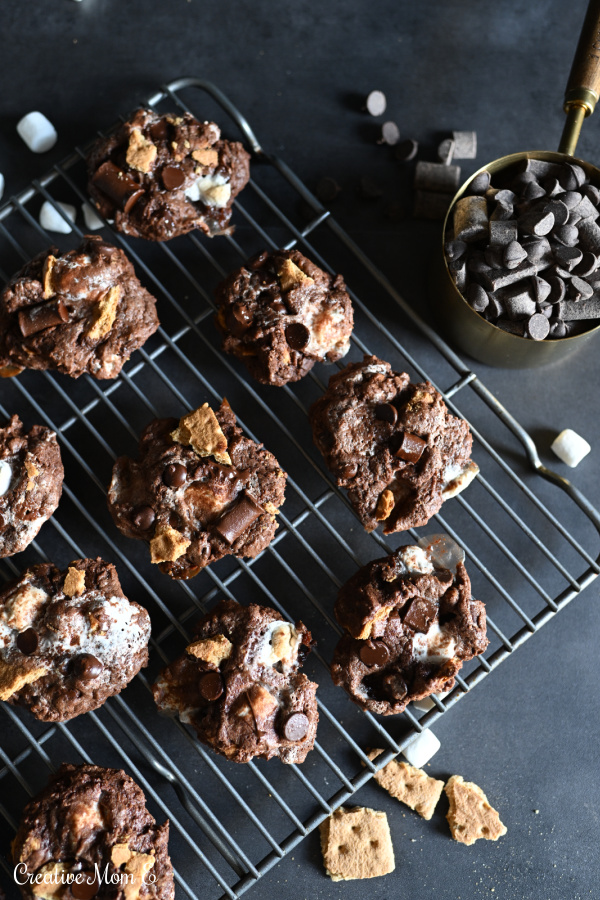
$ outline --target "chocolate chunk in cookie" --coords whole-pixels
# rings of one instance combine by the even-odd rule
[[[173,870],[168,852],[169,822],[158,825],[146,808],[144,793],[124,771],[96,766],[63,764],[44,789],[26,805],[12,848],[12,854],[23,896],[27,900],[117,900],[174,900]]]
[[[120,457],[115,464],[108,494],[109,509],[117,526],[126,536],[148,541],[152,561],[164,572],[175,578],[188,578],[197,574],[203,567],[228,554],[240,557],[254,557],[270,543],[277,529],[276,514],[284,499],[286,476],[271,453],[242,434],[229,405],[225,399],[216,413],[206,404],[180,419],[156,419],[145,429],[140,440],[139,460]]]
[[[155,701],[162,711],[178,715],[181,721],[191,725],[200,739],[215,751],[236,762],[246,762],[255,757],[269,758],[278,757],[285,763],[302,763],[314,743],[318,718],[316,695],[317,686],[298,670],[313,643],[310,633],[300,621],[295,626],[282,620],[274,609],[253,605],[243,607],[231,600],[224,600],[198,622],[195,638],[182,656],[164,669],[153,688]]]
[[[366,530],[371,532],[381,523],[386,534],[424,525],[441,507],[443,502],[463,490],[480,470],[470,458],[472,438],[466,422],[450,414],[438,391],[429,383],[411,383],[408,374],[392,372],[390,364],[372,356],[365,356],[363,362],[350,364],[331,378],[326,393],[311,407],[310,416],[314,440],[339,486],[347,489],[349,499]]]
[[[374,561],[359,569],[340,590],[335,606],[336,618],[348,633],[342,637],[336,648],[331,669],[334,682],[344,688],[362,709],[384,715],[401,713],[410,701],[421,699],[431,694],[452,689],[455,676],[464,662],[483,652],[487,646],[485,605],[472,598],[470,581],[463,562],[457,561],[455,572],[438,564],[434,551],[415,545],[402,546],[389,556]]]
[[[265,251],[251,260],[220,284],[216,292],[218,308],[216,324],[224,336],[223,349],[242,360],[255,379],[264,384],[280,385],[301,379],[317,362],[335,362],[348,352],[353,325],[353,308],[341,275],[332,276],[322,270],[296,250],[280,250],[270,254]]]
[[[84,559],[73,561],[64,572],[50,564],[36,565],[25,571],[20,578],[6,585],[0,594],[0,699],[28,708],[38,719],[45,721],[64,721],[101,706],[107,698],[121,692],[148,660],[147,647],[150,635],[150,620],[146,609],[124,597],[114,566],[101,560]]]
[[[37,535],[42,525],[56,510],[61,496],[64,473],[59,446],[54,432],[44,426],[34,425],[28,433],[19,417],[14,415],[7,426],[0,428],[0,557],[10,556],[25,549]]]
[[[105,242],[98,236],[86,236],[78,249],[62,254],[54,247],[39,254],[12,278],[0,295],[0,367],[40,369],[54,369],[73,377],[88,373],[99,379],[115,378],[132,352],[141,347],[159,326],[155,298],[139,283],[133,267],[123,251]]]
[[[103,217],[114,219],[115,227],[126,234],[151,240],[164,241],[197,229],[211,236],[231,232],[228,227],[233,201],[249,180],[249,155],[240,143],[221,140],[219,127],[213,122],[200,122],[189,114],[160,116],[148,109],[140,109],[111,135],[98,141],[88,158],[89,192]]]

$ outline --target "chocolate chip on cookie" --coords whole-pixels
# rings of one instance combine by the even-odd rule
[[[236,762],[246,762],[255,757],[269,758],[278,757],[285,763],[302,763],[314,743],[318,718],[318,712],[315,693],[318,686],[298,670],[312,643],[311,634],[300,621],[294,625],[282,620],[276,610],[256,605],[244,607],[231,600],[224,600],[197,624],[195,638],[182,656],[164,669],[153,688],[156,703],[163,712],[177,714],[182,722],[192,725],[200,739],[218,753]]]

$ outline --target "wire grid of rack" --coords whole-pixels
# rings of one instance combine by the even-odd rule
[[[162,327],[110,383],[84,377],[76,381],[53,373],[28,372],[0,384],[0,416],[18,412],[28,426],[35,422],[51,426],[59,436],[67,474],[60,508],[24,553],[0,563],[0,574],[7,580],[31,563],[50,559],[63,567],[73,558],[99,555],[116,563],[126,594],[146,606],[152,615],[151,663],[121,695],[108,701],[100,710],[61,724],[43,724],[3,703],[0,748],[0,839],[5,850],[24,805],[63,760],[123,767],[143,788],[155,817],[171,821],[171,850],[177,885],[189,898],[238,897],[373,775],[376,767],[365,754],[366,746],[383,746],[380,768],[511,654],[597,576],[600,515],[574,487],[542,466],[530,438],[468,367],[408,305],[283,162],[265,153],[244,117],[214,85],[195,79],[181,79],[160,90],[148,103],[159,111],[187,110],[202,118],[227,116],[226,136],[237,139],[239,129],[254,154],[251,182],[235,204],[235,236],[210,240],[192,234],[160,246],[129,239],[106,228],[105,235],[128,253],[142,282],[157,296]],[[279,389],[257,387],[236,360],[221,355],[213,318],[212,289],[225,274],[259,249],[297,246],[323,268],[346,274],[357,315],[350,360],[373,351],[416,379],[431,379],[453,411],[470,421],[480,475],[466,493],[450,501],[422,533],[447,532],[464,547],[475,595],[487,603],[490,644],[485,654],[465,666],[452,693],[425,713],[410,707],[399,717],[378,718],[359,710],[330,681],[327,662],[340,633],[331,611],[337,590],[356,567],[405,543],[407,537],[364,533],[312,447],[306,412],[327,383],[328,369],[320,366],[298,384]],[[151,568],[143,544],[123,538],[111,524],[104,497],[114,459],[123,453],[134,454],[140,429],[154,416],[179,415],[205,401],[216,403],[226,394],[244,430],[272,450],[289,474],[286,502],[274,543],[254,561],[224,559],[189,582],[174,582]],[[319,642],[304,668],[319,685],[320,721],[315,749],[301,767],[254,761],[242,767],[216,757],[177,721],[158,717],[148,689],[159,668],[185,647],[195,619],[221,596],[273,606],[291,620],[302,618]],[[42,201],[85,203],[85,150],[80,148],[0,211],[0,275],[4,280],[36,252],[56,242],[61,250],[75,246],[82,233],[77,224],[67,237],[45,234],[36,217]],[[565,502],[573,505],[569,531],[562,522]],[[0,860],[11,881],[8,854]]]

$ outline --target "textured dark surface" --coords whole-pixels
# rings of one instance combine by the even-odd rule
[[[3,7],[3,63],[6,87],[0,108],[6,193],[16,192],[98,129],[107,126],[168,79],[186,74],[213,79],[248,116],[265,147],[280,154],[313,187],[322,175],[333,175],[344,189],[333,208],[344,226],[416,308],[426,309],[426,270],[440,236],[440,223],[388,220],[381,215],[387,200],[402,201],[409,178],[394,160],[391,148],[375,145],[379,123],[360,111],[363,97],[374,88],[388,95],[387,117],[397,120],[402,136],[421,141],[420,158],[434,160],[437,144],[452,129],[477,129],[479,141],[477,160],[463,163],[463,176],[490,159],[515,150],[556,149],[563,123],[562,95],[585,9],[585,2],[508,0],[500,5],[456,0],[353,2],[303,0],[283,3],[206,0],[29,0],[5,0]],[[434,897],[438,900],[497,897],[506,900],[580,900],[599,896],[598,752],[600,703],[595,689],[600,612],[595,584],[433,728],[443,745],[427,771],[441,778],[457,772],[481,786],[509,829],[496,844],[479,842],[470,849],[451,842],[442,810],[427,824],[372,784],[357,794],[355,802],[388,811],[398,867],[393,875],[366,883],[332,884],[322,873],[317,834],[312,834],[260,883],[249,896],[344,898]],[[478,363],[473,368],[537,439],[542,457],[600,504],[597,345],[591,344],[575,358],[544,370],[523,372],[494,370]],[[58,128],[59,144],[39,158],[27,150],[14,130],[17,119],[32,108],[45,112]],[[573,472],[553,458],[548,448],[555,434],[569,426],[591,441],[593,451]],[[590,162],[598,163],[599,114],[585,123],[578,153]],[[370,176],[385,188],[386,198],[367,202],[355,193],[361,176]]]

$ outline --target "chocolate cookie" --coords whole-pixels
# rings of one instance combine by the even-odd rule
[[[169,822],[158,825],[146,808],[144,793],[124,771],[96,766],[63,764],[47,785],[25,808],[12,848],[16,879],[26,900],[93,900],[170,900],[174,898],[173,870],[168,853]]]
[[[454,544],[448,537],[437,537],[424,547],[413,545],[403,546],[387,557],[376,560],[363,567],[341,588],[335,606],[336,619],[349,633],[343,636],[336,647],[331,668],[334,683],[344,688],[359,706],[374,713],[385,715],[401,713],[410,701],[424,698],[432,693],[452,690],[454,678],[464,662],[483,652],[487,646],[485,605],[471,597],[471,584],[459,551],[454,555],[452,570],[442,565],[435,546],[441,541]]]
[[[299,380],[318,362],[335,362],[348,352],[353,325],[353,308],[341,274],[334,277],[319,268],[297,250],[280,250],[270,254],[264,252],[255,257],[220,284],[216,292],[218,308],[216,324],[224,336],[223,349],[241,359],[251,373],[260,383],[277,385]]]
[[[366,530],[371,532],[382,522],[385,534],[423,525],[440,509],[443,502],[463,490],[478,473],[478,467],[470,458],[472,439],[467,423],[449,414],[441,396],[430,383],[411,383],[408,374],[392,372],[390,364],[372,356],[365,356],[363,362],[350,364],[331,377],[326,393],[311,407],[310,416],[314,439],[339,487],[347,488],[349,499]]]
[[[148,661],[147,647],[150,635],[150,619],[145,609],[124,596],[114,566],[101,560],[84,559],[73,561],[65,572],[50,564],[34,565],[0,592],[0,699],[28,708],[38,719],[45,721],[64,721],[101,706],[107,698],[120,692]]]
[[[114,219],[115,227],[126,234],[151,240],[162,241],[199,229],[210,236],[230,232],[228,225],[233,200],[249,180],[249,155],[240,143],[221,140],[219,127],[213,122],[199,122],[189,114],[160,116],[148,109],[140,109],[111,135],[98,141],[88,158],[89,192],[103,217]]]
[[[37,535],[42,525],[56,510],[61,496],[64,473],[59,446],[54,432],[44,426],[34,425],[28,433],[18,416],[14,415],[7,426],[0,428],[0,557],[10,556],[25,549]]]
[[[276,515],[284,499],[286,476],[271,453],[242,434],[229,404],[224,400],[216,415],[207,403],[178,420],[172,418],[155,420],[145,429],[140,440],[140,460],[121,457],[116,461],[108,494],[109,509],[118,528],[129,537],[145,540],[149,543],[151,559],[164,572],[175,578],[191,578],[204,567],[228,554],[240,557],[255,557],[271,542],[277,528]]]
[[[105,242],[98,236],[86,236],[78,249],[61,254],[56,247],[40,253],[15,275],[0,294],[0,374],[16,374],[23,369],[54,369],[73,377],[88,373],[99,379],[115,378],[133,351],[139,348],[159,327],[154,298],[138,281],[131,263],[121,250]]]
[[[236,762],[246,762],[255,757],[269,758],[278,757],[285,763],[302,763],[314,743],[318,718],[316,695],[317,686],[298,670],[313,642],[310,633],[301,622],[292,625],[282,620],[276,610],[256,605],[244,607],[231,600],[224,600],[198,622],[195,639],[182,656],[164,669],[153,688],[155,701],[162,711],[178,715],[181,721],[193,726],[200,740],[217,752]]]

